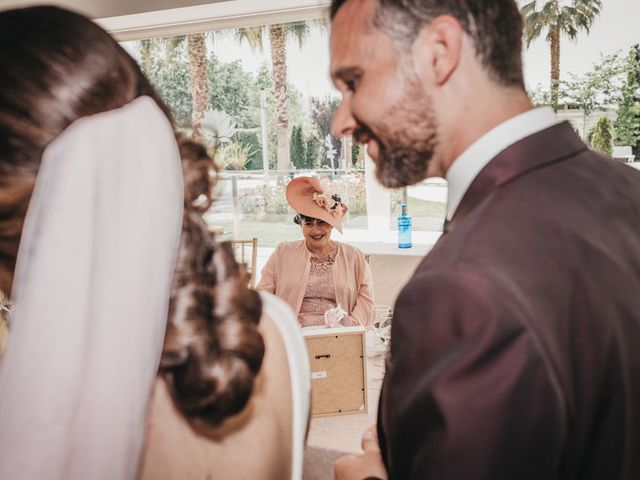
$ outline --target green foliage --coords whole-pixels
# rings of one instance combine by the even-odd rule
[[[366,207],[366,196],[364,174],[353,173],[353,174],[342,175],[338,177],[330,182],[331,190],[338,193],[349,209],[348,215],[352,218],[358,216],[366,216],[367,212]]]
[[[269,216],[287,214],[292,212],[285,198],[286,185],[261,185],[248,190],[240,197],[241,209],[246,218],[249,214],[253,218],[262,218]],[[340,176],[335,179],[323,179],[323,185],[327,185],[330,191],[338,193],[349,208],[348,218],[366,216],[366,199],[364,175],[354,173]]]
[[[224,144],[216,153],[216,159],[219,165],[220,165],[227,170],[244,170],[246,165],[250,162],[252,153],[250,147],[250,146],[234,141]]]
[[[593,64],[591,70],[582,75],[568,74],[569,80],[561,80],[559,83],[558,108],[583,109],[587,116],[593,111],[619,102],[621,89],[628,70],[624,58],[618,53],[606,56],[601,56],[599,61]],[[528,92],[533,104],[538,105],[551,105],[551,93],[539,85]]]
[[[209,62],[208,75],[210,98],[209,103],[211,109],[223,111],[232,117],[242,128],[259,127],[259,116],[254,112],[259,106],[259,101],[251,95],[255,87],[256,81],[251,74],[244,71],[240,61],[225,63],[219,61],[216,57],[212,56]]]
[[[268,92],[272,91],[273,86],[273,82],[269,67],[267,63],[263,62],[258,73],[256,81],[256,85],[259,90],[264,90]]]
[[[520,8],[525,22],[525,40],[528,46],[537,38],[546,32],[546,39],[550,40],[552,30],[557,30],[574,40],[581,28],[588,32],[595,19],[600,13],[602,6],[601,0],[571,0],[571,2],[558,2],[558,0],[531,0]]]
[[[351,152],[352,156],[351,160],[353,168],[359,168],[358,162],[361,148],[361,145],[357,143],[353,143]]]
[[[529,0],[520,8],[524,21],[524,35],[527,47],[537,38],[545,34],[545,38],[550,45],[551,65],[551,94],[550,98],[553,108],[557,111],[558,103],[560,71],[560,38],[564,35],[574,40],[580,30],[584,30],[588,33],[593,23],[600,13],[602,6],[602,0],[569,0],[565,1],[553,0]]]
[[[618,103],[619,108],[617,118],[614,125],[616,140],[619,144],[633,146],[635,151],[640,140],[640,45],[635,45],[628,54],[626,65],[626,69],[627,75],[626,82],[622,88],[621,98]]]
[[[290,209],[285,196],[285,185],[260,185],[253,189],[248,190],[240,196],[241,211],[245,214],[249,214],[253,216],[262,217],[267,215],[284,214],[289,213]]]
[[[320,168],[323,162],[324,150],[321,140],[318,138],[317,134],[313,133],[307,139],[307,163],[311,169]]]
[[[330,167],[331,163],[325,154],[325,142],[328,135],[330,137],[332,149],[339,153],[341,146],[340,140],[331,134],[331,126],[337,107],[341,101],[337,98],[328,96],[322,99],[316,98],[311,98],[311,117],[317,130],[320,144],[323,151],[318,157],[320,162],[315,165],[317,168],[326,167]]]
[[[298,42],[300,48],[303,45],[310,32],[310,28],[309,24],[305,21],[300,21],[298,22],[293,22],[285,24],[285,31],[288,38],[295,38]]]
[[[262,147],[260,139],[260,132],[239,130],[234,136],[234,140],[249,147],[251,152],[249,163],[245,165],[245,169],[250,170],[263,170],[262,157]]]
[[[592,111],[618,102],[620,95],[620,90],[624,81],[625,71],[625,63],[622,57],[617,53],[609,56],[601,56],[600,63],[594,64],[593,69],[582,76],[569,74],[570,80],[560,82],[560,91],[559,95],[560,103],[569,107],[583,109],[588,116]]]
[[[300,170],[309,168],[307,150],[307,144],[304,138],[301,126],[297,125],[292,128],[290,143],[290,158],[296,169]]]
[[[587,140],[588,144],[592,146],[593,144],[593,138],[595,131],[595,126],[588,131],[587,136]]]
[[[533,88],[528,89],[528,95],[532,103],[536,106],[551,106],[551,96],[549,91],[544,89],[542,85],[538,84]]]
[[[592,138],[592,146],[594,150],[609,156],[613,153],[613,144],[612,125],[610,120],[605,117],[601,117],[598,121],[594,130]]]
[[[208,109],[221,111],[231,117],[238,125],[233,140],[250,147],[250,158],[245,168],[252,169],[262,169],[261,121],[260,108],[260,90],[267,91],[266,108],[268,148],[270,165],[275,166],[277,149],[276,116],[276,102],[273,93],[273,80],[269,63],[264,63],[256,75],[244,71],[241,61],[222,62],[214,55],[210,55],[207,74],[210,95]],[[192,111],[192,99],[189,72],[189,59],[185,36],[168,38],[143,40],[138,43],[139,62],[159,95],[172,111],[178,129],[190,135]],[[327,132],[320,136],[316,124],[308,113],[302,95],[293,85],[288,85],[288,108],[289,124],[301,127],[305,151],[303,163],[311,168],[322,165],[323,153],[322,141]],[[285,25],[287,35],[302,41],[314,23],[299,22]],[[262,34],[260,26],[257,30],[245,29],[246,36],[243,40],[254,40],[258,49]],[[336,150],[340,147],[336,138]],[[236,32],[236,38],[243,36]]]
[[[163,42],[157,39],[150,39],[142,42],[139,46],[143,70],[158,94],[169,107],[174,117],[177,127],[183,129],[191,129],[192,99],[189,72],[189,62],[185,43]]]

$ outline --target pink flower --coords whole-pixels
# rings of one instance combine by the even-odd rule
[[[326,196],[323,194],[314,193],[313,195],[313,199],[318,206],[326,208]]]

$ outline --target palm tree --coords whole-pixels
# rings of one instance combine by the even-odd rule
[[[310,31],[310,27],[305,21],[286,24],[276,24],[267,26],[271,47],[272,73],[274,88],[274,97],[276,101],[277,162],[277,170],[289,170],[290,163],[288,131],[288,104],[286,50],[286,42],[288,38],[295,38],[301,47]],[[240,28],[236,32],[236,37],[240,42],[245,41],[254,49],[263,48],[262,37],[263,27]]]
[[[600,13],[602,7],[601,0],[539,0],[532,0],[520,9],[525,22],[525,39],[528,46],[546,30],[546,39],[550,44],[551,76],[551,104],[556,111],[558,104],[558,91],[560,75],[560,38],[563,33],[571,39],[575,39],[579,30],[584,29],[588,33],[595,19]],[[561,3],[569,3],[562,6]]]
[[[200,140],[201,136],[200,129],[209,98],[207,78],[208,62],[204,33],[187,35],[187,43],[190,66],[190,73],[192,96],[192,135],[195,140]]]
[[[151,59],[156,48],[164,47],[168,63],[170,58],[175,54],[178,48],[186,42],[190,66],[189,73],[192,97],[192,114],[191,123],[193,139],[202,140],[200,129],[208,103],[209,98],[207,77],[208,65],[208,60],[206,46],[206,33],[200,33],[184,36],[179,36],[156,39],[146,39],[139,42],[138,47],[143,71],[149,76],[151,72]]]

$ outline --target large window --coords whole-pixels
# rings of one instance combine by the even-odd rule
[[[299,21],[242,27],[194,34],[135,40],[122,43],[137,60],[161,96],[172,110],[179,129],[205,143],[221,169],[216,203],[207,217],[211,226],[234,238],[258,237],[261,246],[274,246],[280,241],[300,237],[299,227],[292,223],[293,213],[286,202],[284,191],[288,180],[300,175],[317,176],[330,183],[334,191],[340,192],[350,209],[344,223],[347,233],[374,229],[380,233],[392,231],[400,208],[401,192],[390,192],[379,188],[372,192],[372,177],[364,172],[369,168],[364,149],[347,138],[337,138],[331,135],[331,121],[340,99],[329,78],[328,23],[320,18]],[[416,231],[440,231],[444,216],[447,185],[433,180],[409,189],[408,203]]]

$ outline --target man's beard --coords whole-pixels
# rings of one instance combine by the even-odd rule
[[[388,188],[397,188],[418,183],[426,178],[429,163],[433,156],[437,141],[436,123],[434,116],[431,98],[422,92],[418,81],[414,74],[405,75],[405,81],[398,88],[404,89],[407,93],[401,101],[390,108],[385,116],[384,123],[370,123],[371,127],[361,123],[354,133],[356,141],[360,138],[367,138],[375,140],[379,147],[378,159],[374,159],[376,166],[376,177],[381,184]]]

